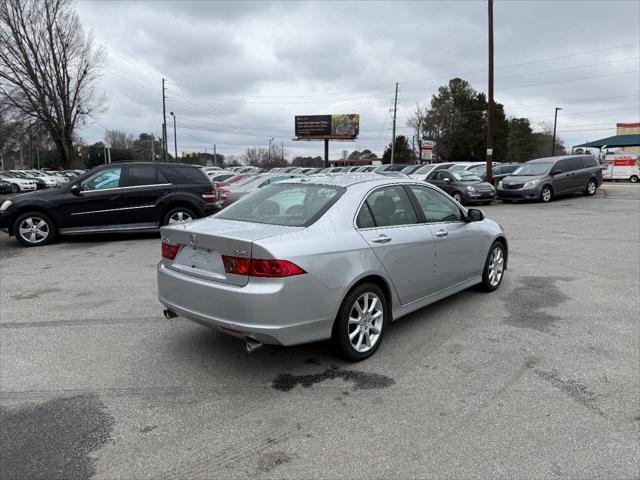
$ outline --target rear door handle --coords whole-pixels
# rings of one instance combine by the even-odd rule
[[[391,242],[391,238],[385,235],[381,235],[378,237],[373,239],[372,242],[384,244],[389,242],[390,240]]]
[[[435,233],[435,236],[439,238],[445,238],[448,236],[448,232],[444,230],[439,230],[439,231]]]

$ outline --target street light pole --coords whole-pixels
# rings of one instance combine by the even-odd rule
[[[174,136],[174,160],[178,161],[177,160],[177,138],[176,121],[176,117],[174,113],[175,112],[170,112],[170,114],[173,118]]]
[[[557,119],[557,115],[559,110],[563,109],[559,107],[555,107],[554,121],[554,125],[552,143],[552,152],[551,157],[555,156],[556,135]]]
[[[492,182],[493,154],[494,140],[493,136],[494,110],[494,46],[493,23],[493,0],[488,0],[488,97],[487,120],[486,155],[486,182]]]

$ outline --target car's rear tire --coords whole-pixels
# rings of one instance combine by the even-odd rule
[[[595,180],[591,178],[588,182],[584,193],[588,196],[591,196],[595,194],[597,189],[597,184]]]
[[[28,212],[19,216],[13,224],[13,233],[19,242],[28,247],[42,246],[50,243],[54,240],[56,233],[55,225],[49,216],[40,212]]]
[[[635,175],[632,175],[630,178],[631,183],[638,183],[639,179],[639,177]]]
[[[11,184],[11,192],[14,193],[18,193],[20,192],[20,188],[19,185],[15,184]]]
[[[553,198],[553,190],[551,186],[549,185],[545,185],[542,189],[540,194],[539,199],[541,202],[546,203],[550,202]]]
[[[463,195],[459,192],[454,192],[452,195],[452,196],[458,203],[462,204],[463,200]]]
[[[499,287],[503,278],[506,261],[506,250],[504,244],[499,241],[495,241],[492,245],[487,256],[483,272],[481,285],[482,290],[489,292],[494,291]]]
[[[350,361],[361,361],[375,353],[382,341],[389,317],[389,310],[386,298],[381,288],[372,283],[363,283],[352,290],[345,298],[341,306],[333,328],[332,341],[339,354],[344,358]]]
[[[165,214],[163,220],[162,225],[171,225],[185,223],[197,218],[193,210],[187,207],[179,206],[171,209]]]

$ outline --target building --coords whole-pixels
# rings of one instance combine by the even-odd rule
[[[617,123],[616,126],[617,131],[617,135],[640,135],[640,122],[638,123]],[[616,153],[625,154],[631,154],[640,155],[640,146],[632,146],[630,147],[623,147],[619,149]]]

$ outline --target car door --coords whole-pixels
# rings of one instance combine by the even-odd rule
[[[123,222],[127,224],[134,224],[140,226],[155,226],[159,224],[161,215],[160,206],[162,198],[172,193],[176,189],[169,180],[155,165],[131,165],[127,168],[124,193],[127,208],[121,212]]]
[[[424,215],[424,220],[429,227],[436,242],[436,268],[435,283],[438,291],[472,278],[481,274],[484,266],[484,250],[486,246],[484,240],[484,235],[477,223],[465,221],[463,213],[457,205],[443,194],[430,187],[418,185],[412,185],[408,188],[414,196]]]
[[[563,159],[556,162],[554,166],[552,167],[551,172],[553,172],[552,186],[555,194],[560,194],[572,191],[574,183],[573,184],[574,179],[572,178],[575,174],[575,172],[571,172],[569,166],[567,159]]]
[[[427,182],[432,184],[447,192],[448,193],[449,186],[444,179],[449,177],[447,173],[441,170],[437,170],[439,171],[434,171],[429,174],[426,180]]]
[[[585,169],[580,156],[567,159],[567,161],[571,175],[572,182],[571,183],[571,190],[575,192],[582,192],[586,190],[587,183],[590,176],[589,171],[586,167]]]
[[[387,272],[399,297],[402,304],[407,304],[435,291],[434,275],[435,261],[435,240],[427,224],[419,223],[416,211],[407,192],[401,185],[381,187],[370,192],[360,209],[356,222],[359,232],[369,245]]]
[[[120,223],[122,209],[126,206],[123,191],[123,167],[118,166],[102,169],[91,175],[78,184],[79,188],[78,194],[73,194],[69,189],[63,196],[58,207],[57,218],[61,229],[66,229],[94,227],[98,230]]]

